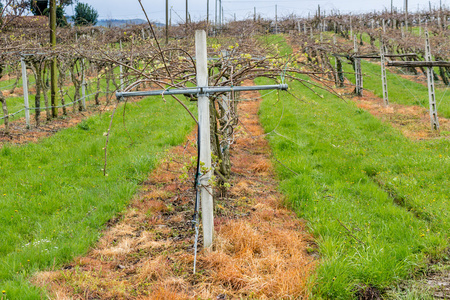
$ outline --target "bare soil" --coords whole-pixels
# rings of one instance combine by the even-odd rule
[[[231,146],[232,166],[231,188],[215,197],[215,240],[213,249],[202,250],[200,229],[200,242],[197,260],[197,274],[192,274],[194,258],[194,233],[192,219],[195,195],[193,179],[196,151],[196,133],[192,133],[184,145],[173,148],[165,160],[149,177],[124,213],[111,221],[97,245],[85,257],[79,257],[61,269],[44,272],[34,275],[33,283],[47,288],[54,299],[237,299],[245,298],[270,299],[308,299],[308,281],[316,263],[313,255],[307,253],[315,251],[312,237],[305,232],[304,222],[283,206],[284,197],[277,191],[277,184],[270,158],[270,150],[257,117],[259,101],[240,102],[240,113],[242,124],[235,144]],[[251,99],[260,97],[258,92],[243,93],[241,97]],[[188,181],[180,179],[186,172],[190,175]]]

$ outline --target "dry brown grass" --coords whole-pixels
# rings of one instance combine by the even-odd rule
[[[198,253],[197,274],[192,275],[193,259],[193,231],[189,221],[192,215],[194,193],[191,182],[180,182],[180,163],[163,163],[154,171],[127,211],[107,229],[95,248],[85,257],[78,258],[63,270],[37,274],[33,280],[37,285],[47,286],[55,299],[276,299],[307,299],[307,281],[315,266],[314,260],[305,250],[311,242],[311,237],[305,233],[303,223],[294,214],[283,207],[283,197],[277,191],[277,183],[274,179],[267,141],[258,136],[263,132],[257,121],[258,102],[246,102],[241,104],[241,108],[246,114],[246,118],[242,119],[245,127],[239,134],[245,142],[238,141],[232,149],[233,169],[232,187],[224,198],[216,197],[217,207],[215,222],[215,241],[213,250],[202,250]],[[179,146],[173,149],[169,155],[178,162],[189,162],[189,155],[195,155],[197,149]]]

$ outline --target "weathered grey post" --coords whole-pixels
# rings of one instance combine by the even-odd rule
[[[82,85],[82,98],[81,98],[83,110],[86,110],[86,84],[87,84],[85,80],[85,66],[84,59],[82,59],[81,62],[81,67]]]
[[[123,88],[124,81],[123,83],[123,68],[122,64],[119,65],[119,69],[120,75],[119,73],[120,86],[120,90],[123,90],[124,86]],[[122,45],[122,42],[120,39],[120,47],[121,53],[123,49]]]
[[[338,63],[338,58],[339,57],[335,56],[335,86],[338,87],[339,85],[339,80]],[[337,35],[333,35],[333,44],[335,47],[337,43],[336,36]]]
[[[385,61],[385,57],[384,44],[380,38],[380,51],[381,67],[382,87],[383,93],[383,97],[384,105],[387,106],[389,105],[388,94],[387,83],[386,70]]]
[[[277,9],[277,5],[275,5],[275,34],[278,34],[278,22]]]
[[[419,36],[423,35],[422,34],[422,30],[421,17],[419,13],[418,19],[419,18],[418,22],[419,26]]]
[[[202,219],[203,229],[204,247],[208,248],[212,245],[214,228],[213,215],[213,203],[212,190],[210,182],[212,172],[211,167],[210,123],[210,116],[209,99],[207,94],[201,93],[198,97],[198,120],[200,131],[199,135],[200,141],[200,160],[202,168],[206,172],[201,175],[200,181],[201,195]],[[208,87],[207,49],[206,32],[202,30],[198,30],[195,34],[195,45],[197,65],[197,86],[200,88],[204,88]]]
[[[353,35],[352,22],[352,18],[350,15],[350,39]]]
[[[386,33],[386,28],[385,19],[382,20],[383,33]]]
[[[27,128],[30,128],[30,115],[29,108],[28,82],[27,75],[26,66],[24,58],[21,58],[22,76],[23,86],[24,104],[25,112],[26,124]]]
[[[170,95],[197,95],[198,101],[198,123],[200,131],[199,137],[200,141],[200,155],[199,159],[201,166],[201,172],[199,181],[202,215],[204,247],[207,248],[212,245],[214,228],[213,217],[213,202],[211,182],[210,182],[213,171],[211,167],[210,119],[209,94],[218,93],[227,93],[245,91],[268,90],[288,90],[288,84],[256,86],[229,86],[208,87],[207,49],[206,40],[206,31],[196,31],[196,47],[197,87],[193,88],[172,89],[160,90],[126,92],[116,91],[116,98],[119,100],[126,97],[143,96]]]
[[[363,86],[362,79],[361,62],[361,58],[354,58],[355,79],[355,94],[358,96],[362,96],[362,90]],[[357,40],[357,36],[355,33],[354,38],[354,52],[356,55],[358,51]]]
[[[437,109],[435,93],[435,88],[433,72],[433,66],[429,66],[427,69],[427,79],[428,85],[430,113],[431,123],[431,127],[435,130],[439,130],[439,122],[437,113]],[[431,62],[432,58],[430,44],[428,30],[425,33],[426,42],[425,51],[425,57],[427,62]]]

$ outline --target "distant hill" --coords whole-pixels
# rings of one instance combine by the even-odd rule
[[[99,26],[103,26],[107,27],[109,26],[120,27],[128,25],[137,25],[147,23],[147,21],[142,19],[129,19],[125,20],[115,19],[102,19],[98,21],[96,25]],[[164,24],[160,23],[152,23],[152,25],[159,27],[164,26]]]
[[[106,27],[110,26],[115,27],[123,27],[129,25],[136,25],[143,24],[147,23],[147,21],[142,19],[101,19],[97,22],[96,26],[102,26]],[[158,27],[163,27],[166,25],[165,24],[157,22],[152,21],[152,25]],[[73,21],[72,16],[65,16],[69,23],[73,25]]]

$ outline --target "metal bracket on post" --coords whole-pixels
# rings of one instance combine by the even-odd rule
[[[28,91],[28,81],[26,68],[26,64],[24,59],[22,56],[21,60],[22,74],[23,89],[24,101],[25,115],[26,121],[26,125],[28,129],[31,127],[30,122],[29,101],[28,96],[29,98]]]
[[[431,125],[432,129],[439,131],[439,122],[437,112],[437,107],[435,93],[435,88],[433,72],[433,67],[431,66],[432,67],[427,67],[427,78],[429,97],[430,115],[431,121]],[[432,61],[431,50],[428,31],[426,31],[425,34],[426,42],[425,51],[426,61],[430,62]]]

